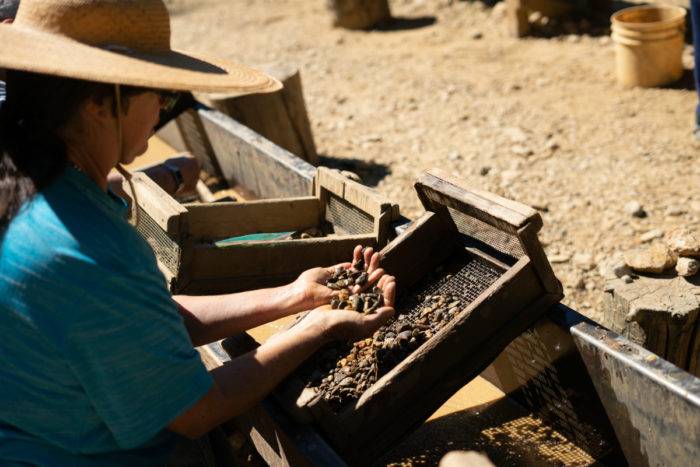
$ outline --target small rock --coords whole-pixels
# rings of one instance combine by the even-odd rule
[[[450,152],[447,157],[451,161],[457,161],[462,159],[462,157],[458,150],[455,149],[455,150],[450,151]]]
[[[592,270],[596,265],[593,259],[593,255],[589,253],[576,253],[573,257],[573,261],[574,265],[585,271]]]
[[[559,143],[554,139],[548,139],[545,145],[545,148],[553,152],[557,151],[560,147]]]
[[[639,239],[641,243],[647,243],[655,239],[661,238],[665,235],[664,234],[663,230],[659,229],[654,229],[642,234],[639,238]]]
[[[624,211],[629,214],[635,217],[642,218],[646,218],[647,214],[643,207],[639,202],[635,201],[629,201],[624,207]]]
[[[483,38],[483,33],[480,31],[474,31],[470,34],[470,38],[474,40],[479,40]]]
[[[529,14],[528,18],[528,22],[531,24],[538,24],[541,20],[543,16],[541,12],[537,11],[534,11]]]
[[[511,184],[518,178],[520,177],[520,172],[516,170],[506,170],[501,173],[501,187],[507,188]]]
[[[684,207],[675,205],[670,205],[672,206],[668,206],[664,213],[668,216],[677,217],[675,216],[680,216],[686,213],[687,211]]]
[[[548,256],[550,263],[555,264],[559,264],[568,262],[570,260],[571,256],[567,254],[556,254],[554,255]]]
[[[625,262],[632,270],[637,272],[660,273],[674,266],[676,261],[677,256],[667,247],[662,244],[658,243],[646,248],[631,251],[625,254]]]
[[[667,235],[666,242],[671,250],[681,256],[700,256],[700,235],[686,228],[678,228],[673,230]]]
[[[508,137],[512,143],[523,143],[527,141],[528,137],[526,133],[521,129],[517,127],[508,127],[503,130],[504,135]]]
[[[633,278],[629,275],[625,274],[627,275],[624,275],[620,278],[624,283],[628,284],[633,282]]]
[[[481,176],[485,176],[488,175],[491,170],[491,167],[487,166],[483,166],[482,168],[481,166],[479,173]]]
[[[528,147],[521,145],[515,145],[511,147],[511,151],[516,155],[521,156],[530,156],[534,154],[533,150]]]
[[[623,278],[626,276],[630,277],[630,272],[631,272],[630,268],[623,262],[618,264],[614,266],[613,267],[612,271],[615,276],[619,278]]]
[[[682,257],[677,260],[676,268],[675,268],[679,276],[687,277],[695,275],[700,269],[700,261],[694,258]]]
[[[507,11],[507,7],[505,3],[506,2],[499,2],[495,4],[491,10],[491,16],[495,18],[502,18],[506,16]]]

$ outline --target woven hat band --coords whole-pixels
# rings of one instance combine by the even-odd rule
[[[22,0],[14,24],[23,27],[40,30],[61,35],[91,46],[108,47],[118,51],[121,47],[144,53],[158,53],[170,50],[170,26],[167,8],[162,0]]]

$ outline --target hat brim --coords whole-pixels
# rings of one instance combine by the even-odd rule
[[[151,54],[132,51],[120,48],[109,49],[91,46],[63,36],[20,26],[7,24],[0,26],[0,68],[32,72],[91,81],[160,89],[205,92],[221,92],[237,95],[271,92],[282,88],[281,82],[257,70],[231,61],[216,59],[197,54],[186,53],[174,50]]]

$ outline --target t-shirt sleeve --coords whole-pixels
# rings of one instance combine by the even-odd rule
[[[170,422],[203,397],[211,387],[212,379],[192,345],[177,307],[158,272],[147,268],[115,272],[112,267],[104,267],[81,255],[67,255],[53,261],[59,272],[64,271],[71,277],[71,282],[61,281],[61,286],[72,290],[55,291],[49,295],[57,298],[57,307],[74,307],[65,328],[59,333],[64,341],[60,345],[77,379],[85,390],[95,409],[122,448],[129,449],[142,445],[167,426]],[[72,297],[75,303],[66,302],[62,297]]]

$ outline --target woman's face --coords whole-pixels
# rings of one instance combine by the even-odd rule
[[[153,135],[155,127],[159,121],[161,102],[160,96],[154,92],[149,91],[130,96],[126,113],[123,113],[122,120],[122,154],[120,162],[124,164],[129,164],[138,156],[142,154],[147,150],[149,138]]]

